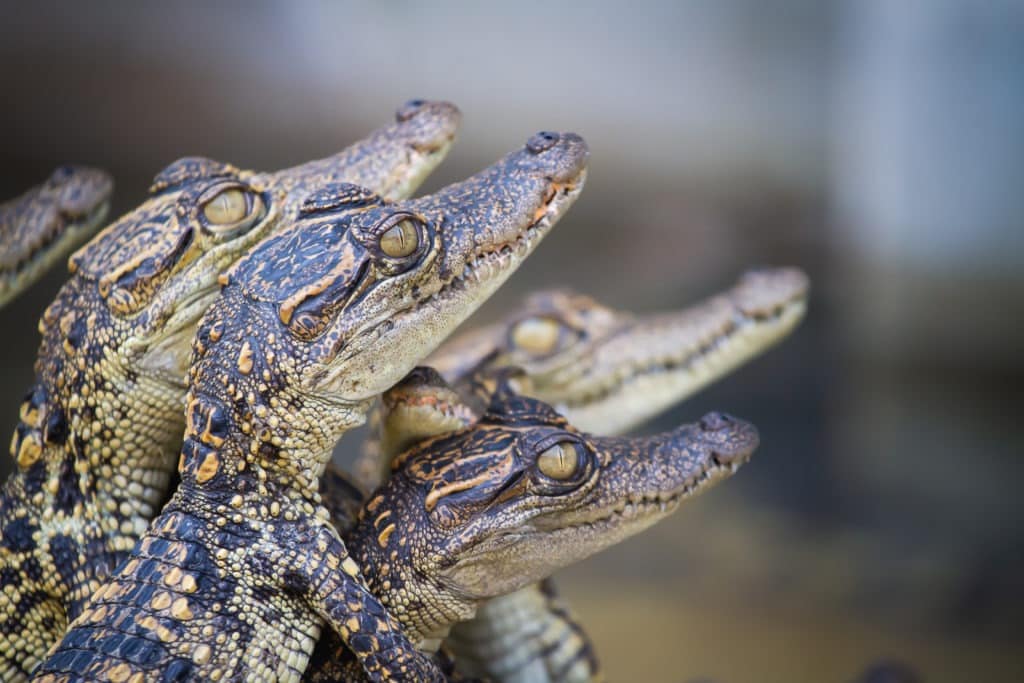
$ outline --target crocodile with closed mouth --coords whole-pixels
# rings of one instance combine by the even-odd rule
[[[183,410],[188,354],[197,322],[217,293],[219,275],[249,249],[296,218],[306,194],[340,181],[356,181],[388,197],[406,197],[444,156],[453,139],[461,115],[448,103],[413,101],[398,109],[395,121],[332,157],[271,173],[244,171],[206,158],[185,158],[158,174],[148,199],[105,229],[71,258],[71,276],[43,315],[35,383],[26,395],[10,449],[17,465],[0,494],[0,680],[23,681],[110,572],[124,558],[170,495],[185,419]]]
[[[637,315],[610,309],[585,296],[564,290],[538,292],[500,322],[462,334],[447,342],[425,362],[464,390],[477,372],[503,367],[519,367],[524,374],[519,383],[524,392],[552,404],[574,424],[593,433],[616,434],[632,428],[671,407],[774,345],[792,331],[805,313],[809,280],[795,268],[767,268],[746,272],[731,289],[677,312]],[[482,604],[474,619],[455,625],[446,644],[457,660],[461,672],[505,683],[577,683],[601,680],[597,658],[587,636],[549,580]],[[368,491],[375,487],[391,468],[392,457],[426,435],[459,429],[473,422],[480,407],[420,392],[391,392],[384,397],[384,409],[371,415],[375,436],[368,440],[356,468],[361,483]]]
[[[165,680],[299,680],[325,623],[339,636],[372,680],[438,680],[442,674],[411,646],[397,622],[366,587],[366,579],[338,536],[322,503],[318,484],[337,438],[363,421],[374,396],[398,381],[506,280],[580,194],[589,153],[582,139],[571,133],[538,133],[521,149],[467,180],[420,199],[391,203],[355,185],[335,185],[309,196],[296,223],[250,252],[223,277],[223,289],[200,323],[193,345],[179,487],[124,563],[98,591],[37,671],[38,681],[146,678],[161,672]]]

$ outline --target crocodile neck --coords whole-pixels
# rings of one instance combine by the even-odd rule
[[[195,361],[190,371],[190,389],[186,402],[186,431],[178,469],[181,479],[179,493],[192,491],[204,498],[231,500],[240,512],[265,510],[270,497],[301,502],[305,514],[320,514],[321,505],[318,484],[338,439],[347,431],[363,423],[371,401],[341,402],[300,391],[289,371],[281,369],[274,354],[277,340],[273,334],[259,341],[252,335],[246,308],[241,310],[229,328],[211,336],[209,324],[202,326],[197,337]]]
[[[11,450],[18,466],[10,484],[21,488],[24,499],[39,509],[71,515],[80,503],[86,514],[93,512],[109,527],[140,533],[166,499],[183,423],[180,407],[185,384],[131,370],[129,360],[113,351],[130,332],[129,325],[112,318],[92,297],[93,283],[76,278],[66,284],[44,315],[40,327],[44,336],[37,368],[37,381],[23,403]]]
[[[412,529],[404,529],[391,522],[403,519],[400,504],[389,510],[373,505],[382,501],[376,497],[365,506],[358,524],[345,537],[346,545],[361,567],[373,567],[374,571],[366,573],[367,583],[393,616],[400,621],[408,637],[419,649],[429,652],[437,651],[452,627],[475,616],[480,602],[450,591],[441,581],[435,581],[433,572],[424,572],[413,562],[399,555],[414,552],[413,544],[401,545],[396,549],[384,546],[390,533],[411,533]]]

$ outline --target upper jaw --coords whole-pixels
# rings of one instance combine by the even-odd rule
[[[557,140],[541,152],[531,151],[530,145],[508,155],[497,163],[466,180],[447,187],[435,194],[410,203],[413,210],[444,217],[440,228],[444,244],[441,266],[442,277],[450,279],[473,277],[480,281],[509,270],[510,261],[516,264],[528,255],[578,197],[584,185],[589,151],[583,139],[573,133],[549,134]]]
[[[683,499],[700,493],[733,473],[750,458],[758,443],[757,429],[747,422],[719,413],[710,413],[694,424],[652,437],[628,438],[583,436],[598,455],[601,470],[595,484],[583,494],[565,497],[563,503],[546,505],[543,513],[532,515],[526,510],[504,509],[493,514],[505,516],[498,522],[480,517],[446,539],[439,574],[465,595],[480,599],[514,590],[644,530],[674,510]]]
[[[628,536],[635,533],[673,510],[683,499],[699,494],[737,471],[742,464],[749,460],[759,443],[758,431],[751,423],[720,413],[709,413],[699,421],[659,435],[628,439],[612,437],[589,437],[595,450],[608,458],[589,502],[563,514],[537,518],[537,528],[571,527],[575,526],[622,527]],[[630,529],[629,524],[641,521],[639,528]]]
[[[561,382],[537,387],[542,398],[562,405],[572,421],[584,428],[623,431],[651,417],[670,405],[682,400],[772,346],[793,330],[804,314],[808,290],[806,276],[796,269],[781,268],[748,272],[729,291],[681,311],[638,318],[621,326],[611,335],[597,341],[592,352],[581,360],[587,365],[572,372],[562,372]]]
[[[266,182],[285,189],[290,203],[298,204],[311,192],[329,183],[349,182],[363,186],[388,199],[401,199],[407,197],[445,157],[453,142],[461,119],[461,113],[455,105],[440,101],[414,101],[399,108],[395,122],[376,130],[368,136],[332,156],[266,175]]]

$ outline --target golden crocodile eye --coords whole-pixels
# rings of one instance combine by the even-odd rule
[[[566,480],[575,476],[583,461],[580,451],[580,445],[573,441],[564,441],[550,447],[539,455],[537,459],[538,469],[546,476],[556,480]]]
[[[381,235],[379,244],[382,252],[386,255],[393,258],[403,258],[412,254],[419,248],[419,231],[411,219],[404,219],[389,229]]]
[[[203,210],[204,217],[213,226],[233,225],[243,220],[249,212],[249,203],[247,195],[242,189],[236,187],[227,189],[219,193],[204,205]]]
[[[533,355],[540,356],[546,355],[556,350],[561,334],[561,324],[552,318],[542,317],[535,317],[522,320],[515,324],[511,332],[510,338],[512,343],[515,347]]]

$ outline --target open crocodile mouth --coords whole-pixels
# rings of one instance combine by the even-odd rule
[[[460,424],[470,424],[476,420],[477,416],[464,402],[449,400],[439,395],[429,394],[407,394],[395,395],[395,391],[384,396],[389,411],[420,411],[429,413],[439,421],[454,421]]]
[[[781,337],[801,319],[806,309],[806,297],[800,296],[779,303],[767,310],[748,313],[737,307],[732,317],[721,323],[717,332],[708,336],[697,349],[691,349],[679,356],[664,356],[647,359],[632,359],[595,378],[591,376],[592,386],[561,401],[559,406],[571,410],[584,408],[600,403],[625,390],[632,384],[666,375],[697,374],[698,368],[713,379],[719,369],[725,370],[756,354]]]
[[[75,217],[67,217],[63,227],[58,225],[39,236],[37,240],[12,263],[0,264],[0,277],[9,281],[15,280],[39,267],[47,265],[64,252],[64,245],[74,245],[90,234],[105,218],[110,206],[109,201],[104,201],[83,215]]]

